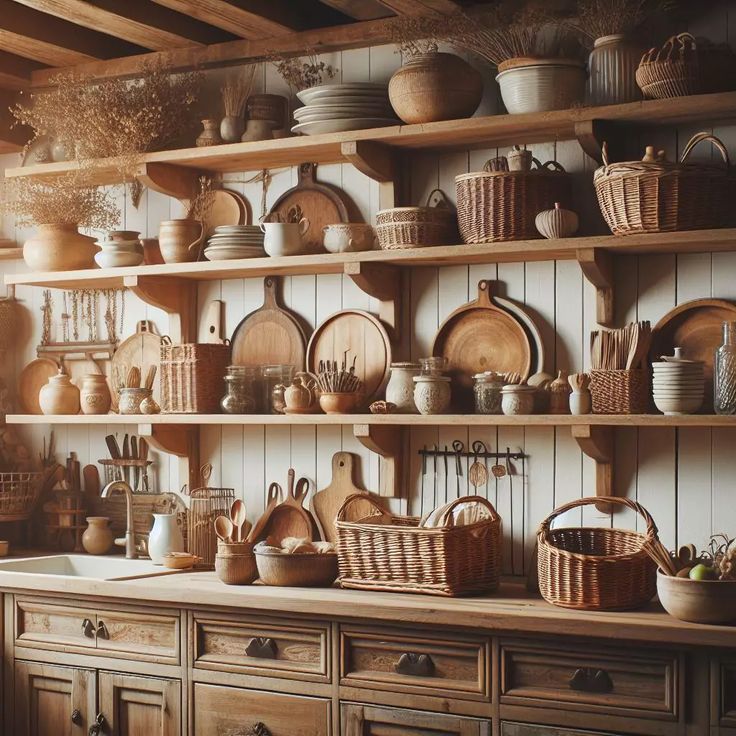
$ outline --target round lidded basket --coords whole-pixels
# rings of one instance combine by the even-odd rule
[[[540,592],[546,601],[558,606],[582,610],[625,610],[638,608],[649,602],[656,592],[656,565],[646,552],[645,546],[657,539],[657,528],[651,516],[642,505],[628,499],[608,496],[577,499],[556,509],[541,524],[537,534],[538,552],[538,572]],[[552,521],[562,514],[576,508],[601,502],[617,505],[636,511],[646,522],[646,533],[608,528],[551,528]]]

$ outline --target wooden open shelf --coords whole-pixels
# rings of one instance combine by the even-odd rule
[[[22,247],[7,247],[3,245],[8,241],[0,240],[0,261],[13,260],[20,260],[23,256],[23,251]]]

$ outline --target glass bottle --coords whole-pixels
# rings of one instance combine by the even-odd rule
[[[723,322],[723,343],[715,352],[713,384],[714,394],[714,408],[716,414],[725,415],[731,415],[736,413],[736,322]]]

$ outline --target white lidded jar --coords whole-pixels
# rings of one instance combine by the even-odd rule
[[[185,552],[184,541],[178,522],[177,513],[153,513],[154,523],[149,535],[148,546],[149,555],[153,563],[159,565],[163,565],[163,557],[171,552]]]
[[[389,381],[386,387],[386,401],[395,404],[397,413],[417,413],[417,408],[414,399],[414,377],[419,375],[421,369],[419,364],[408,362],[391,363],[391,372]]]

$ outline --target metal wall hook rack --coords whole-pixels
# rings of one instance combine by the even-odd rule
[[[466,449],[464,444],[459,440],[455,440],[451,447],[445,445],[442,449],[437,446],[433,448],[424,447],[418,450],[418,454],[423,458],[423,463],[428,458],[462,458],[483,459],[492,459],[499,460],[503,459],[514,460],[526,460],[529,456],[521,451],[511,452],[508,446],[505,452],[495,452],[489,451],[486,445],[481,441],[477,440],[471,445],[470,449]]]

